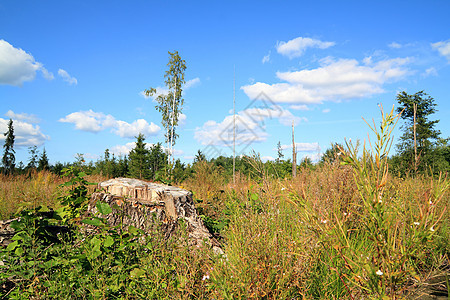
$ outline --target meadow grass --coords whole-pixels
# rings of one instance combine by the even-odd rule
[[[449,203],[448,179],[444,178],[421,177],[401,179],[388,175],[385,190],[385,205],[390,207],[386,224],[393,228],[384,233],[393,251],[380,253],[378,242],[367,223],[368,212],[365,208],[353,176],[353,168],[336,162],[326,164],[314,170],[301,169],[296,178],[279,179],[267,177],[257,180],[239,175],[235,185],[227,182],[212,165],[197,171],[197,175],[205,180],[183,182],[184,187],[192,190],[198,207],[213,220],[228,220],[218,232],[227,258],[218,257],[209,249],[191,249],[182,235],[166,243],[152,238],[151,246],[133,252],[133,262],[147,275],[139,275],[133,282],[135,289],[127,289],[123,297],[193,298],[208,299],[353,299],[376,298],[384,296],[399,297],[418,287],[431,272],[446,272],[440,269],[448,259],[449,241],[449,221],[447,208]],[[74,299],[83,293],[93,293],[100,298],[107,293],[107,287],[124,276],[123,272],[112,273],[108,265],[113,263],[113,257],[94,258],[90,265],[99,265],[94,276],[98,280],[76,278],[80,270],[65,271],[58,277],[52,276],[48,279],[53,291],[72,285],[77,290],[70,290]],[[33,195],[35,203],[52,206],[57,191],[56,186],[64,180],[47,173],[37,174],[32,177],[18,179],[3,177],[2,187],[7,187],[8,199],[22,200],[23,195]],[[18,203],[8,204],[1,202],[10,211],[5,216],[16,209]],[[35,293],[45,298],[46,292],[36,288]],[[92,245],[87,244],[84,251],[88,253]],[[379,269],[384,275],[376,275]],[[36,187],[43,182],[43,188]]]
[[[48,171],[31,171],[27,174],[17,175],[8,175],[0,174],[0,219],[7,219],[13,216],[20,208],[34,207],[42,205],[54,208],[58,201],[58,197],[64,193],[66,189],[57,188],[62,184],[67,181],[67,179]],[[87,176],[87,180],[91,182],[99,182],[107,179],[105,177],[98,175]],[[89,186],[90,193],[94,190],[96,186]]]
[[[303,298],[310,299],[352,299],[381,298],[385,296],[398,298],[419,287],[431,272],[446,273],[440,268],[448,264],[449,242],[449,217],[447,209],[449,202],[448,178],[437,180],[431,177],[397,178],[387,174],[382,203],[388,207],[383,213],[383,220],[371,220],[373,212],[366,208],[355,180],[353,167],[336,162],[324,165],[314,170],[305,168],[300,170],[296,178],[280,179],[267,177],[256,181],[242,176],[233,184],[218,185],[220,190],[209,189],[206,194],[202,188],[196,192],[197,181],[191,187],[187,181],[185,187],[192,188],[195,196],[204,198],[197,205],[209,208],[203,212],[212,214],[217,219],[229,219],[228,227],[222,230],[224,249],[228,259],[213,261],[209,287],[212,295],[219,299],[248,299],[252,298],[279,299]]]
[[[255,170],[251,177],[238,173],[235,184],[224,175],[224,171],[207,161],[196,164],[194,176],[182,183],[182,187],[193,191],[197,208],[208,226],[220,241],[226,256],[215,255],[208,247],[196,248],[190,247],[183,229],[168,241],[155,234],[143,244],[117,236],[117,245],[102,246],[103,255],[91,255],[96,244],[105,244],[111,229],[89,239],[79,238],[76,250],[69,244],[65,250],[58,250],[67,265],[61,267],[57,273],[29,279],[30,295],[38,299],[61,291],[69,299],[91,298],[229,299],[401,299],[421,287],[432,274],[448,276],[450,243],[449,219],[450,180],[445,176],[438,177],[422,176],[399,178],[389,174],[386,153],[390,144],[390,133],[396,117],[391,113],[383,114],[380,129],[374,127],[375,140],[359,156],[354,145],[348,143],[341,155],[342,159],[321,165],[314,169],[301,168],[295,178],[279,179],[271,175],[256,155],[248,160]],[[59,191],[55,188],[65,180],[44,171],[28,177],[0,177],[1,216],[9,216],[25,201],[52,206]],[[92,258],[83,264],[77,262],[79,257]],[[103,179],[88,177],[88,182]]]

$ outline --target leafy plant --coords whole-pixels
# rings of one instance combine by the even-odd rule
[[[69,177],[68,181],[60,185],[61,188],[66,187],[71,187],[67,194],[60,197],[59,199],[61,206],[57,211],[65,223],[73,223],[80,220],[81,215],[86,209],[88,201],[87,192],[88,194],[88,185],[95,185],[95,183],[90,183],[85,179],[86,173],[73,166],[63,169],[63,177]]]

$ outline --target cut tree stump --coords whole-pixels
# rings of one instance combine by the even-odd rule
[[[205,242],[211,246],[215,253],[220,254],[224,254],[219,244],[212,236],[204,225],[202,220],[198,215],[193,202],[192,193],[186,190],[176,187],[134,179],[126,178],[115,178],[98,184],[99,192],[93,193],[88,207],[88,213],[94,214],[98,213],[96,206],[97,201],[107,202],[112,209],[112,213],[103,216],[111,226],[121,225],[125,228],[131,225],[142,230],[147,234],[151,234],[157,222],[161,225],[165,236],[169,237],[177,228],[181,219],[185,221],[190,243],[192,245],[200,246]]]
[[[16,218],[17,219],[4,220],[0,220],[0,247],[6,247],[10,242],[11,244],[11,239],[14,235],[15,234],[15,230],[10,227],[11,223],[16,220],[18,219]],[[1,260],[0,262],[0,266],[2,264]]]

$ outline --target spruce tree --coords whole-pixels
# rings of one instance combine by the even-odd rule
[[[129,174],[132,178],[145,179],[149,179],[150,177],[149,151],[145,146],[145,139],[144,135],[140,133],[136,138],[136,144],[135,148],[130,151],[129,158]]]
[[[166,168],[168,167],[167,162],[167,155],[164,151],[162,147],[161,143],[155,143],[150,149],[149,153],[149,157],[150,173],[151,179],[155,179],[155,177],[157,173],[162,171]]]
[[[8,125],[8,131],[4,133],[5,138],[5,142],[3,146],[4,150],[4,154],[2,158],[3,170],[4,174],[11,174],[14,172],[15,166],[15,159],[14,142],[15,138],[14,133],[13,123],[12,119],[10,119]]]
[[[38,166],[38,170],[49,170],[49,163],[45,148],[44,148],[42,153],[39,159]]]

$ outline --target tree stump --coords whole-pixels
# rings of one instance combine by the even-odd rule
[[[131,225],[142,230],[147,234],[151,234],[155,228],[156,222],[160,223],[166,237],[168,237],[177,229],[180,219],[184,220],[186,225],[190,244],[199,246],[206,242],[212,247],[215,253],[224,254],[219,244],[212,236],[204,225],[202,220],[198,215],[193,202],[192,193],[181,188],[134,179],[126,178],[115,178],[98,184],[99,192],[93,193],[88,208],[88,213],[94,214],[98,213],[96,206],[97,201],[107,202],[112,209],[112,213],[103,216],[111,226],[121,225],[125,228]]]
[[[9,220],[0,220],[0,247],[6,247],[10,242],[11,244],[11,238],[14,236],[15,232],[10,226],[13,221],[18,220],[16,219],[11,219]],[[0,263],[1,265],[1,261]]]

